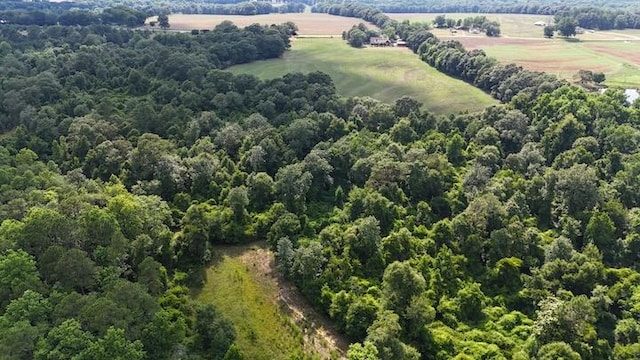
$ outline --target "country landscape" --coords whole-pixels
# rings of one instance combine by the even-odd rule
[[[0,334],[0,359],[148,360],[333,359],[361,360],[478,359],[640,359],[640,5],[630,0],[521,1],[449,0],[340,2],[209,0],[124,0],[30,1],[8,0],[0,3]]]
[[[515,63],[528,69],[552,73],[562,78],[572,80],[582,68],[607,73],[607,85],[634,88],[640,87],[640,52],[636,49],[640,43],[640,30],[630,29],[597,31],[585,33],[571,39],[545,39],[541,27],[533,25],[537,21],[553,22],[553,15],[511,14],[488,14],[483,15],[500,23],[503,35],[498,38],[489,38],[481,34],[471,34],[467,32],[452,33],[447,29],[433,29],[433,33],[440,38],[460,41],[467,49],[482,49],[489,55],[507,63]],[[292,21],[299,27],[298,36],[302,39],[318,37],[338,38],[343,31],[363,21],[353,18],[306,12],[297,14],[276,14],[258,15],[251,17],[235,15],[219,15],[179,14],[170,16],[171,29],[185,31],[211,27],[224,21],[231,21],[240,26],[246,26],[253,23],[274,24]],[[282,75],[288,72],[305,71],[310,68],[302,64],[299,68],[290,63],[304,62],[305,53],[314,51],[307,44],[318,44],[318,51],[326,52],[320,41],[312,42],[305,40],[301,46],[294,46],[290,54],[284,55],[287,64],[281,64],[278,71],[274,70],[276,65],[268,65],[269,70],[262,74],[253,69],[262,67],[263,63],[246,66],[248,73],[260,76]],[[390,18],[400,21],[406,20],[431,23],[438,14],[410,13],[392,13]],[[471,13],[454,13],[443,15],[457,19],[479,15]],[[380,61],[376,57],[366,54],[363,60]],[[322,70],[339,79],[345,79],[337,73],[331,74],[326,68]],[[379,94],[376,98],[387,100],[384,94]],[[355,95],[355,89],[344,95]],[[315,62],[312,54],[307,62]],[[290,60],[286,55],[293,56],[296,60]],[[481,101],[477,106],[486,106]],[[336,52],[326,54],[338,56]],[[371,28],[376,26],[366,22]]]

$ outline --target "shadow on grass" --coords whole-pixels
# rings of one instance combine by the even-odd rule
[[[257,241],[243,244],[229,245],[216,245],[211,248],[212,256],[209,262],[197,268],[192,269],[188,274],[187,285],[193,298],[197,298],[200,294],[208,281],[208,270],[217,266],[227,257],[238,257],[247,252],[259,249],[267,249],[269,245],[264,241]]]
[[[562,39],[566,42],[573,43],[577,43],[582,41],[578,38],[574,37],[563,37]]]

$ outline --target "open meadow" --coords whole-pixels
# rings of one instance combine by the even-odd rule
[[[280,24],[290,21],[295,23],[299,27],[298,35],[330,35],[341,36],[342,32],[364,21],[355,18],[343,17],[326,14],[305,12],[301,13],[272,14],[248,16],[238,15],[219,15],[197,14],[175,14],[169,15],[169,22],[171,26],[171,30],[189,31],[195,29],[201,30],[214,28],[217,24],[228,20],[240,27],[244,27],[255,23],[264,24]],[[146,25],[151,21],[156,21],[155,17],[147,18]],[[367,26],[375,28],[375,25],[368,23]]]
[[[291,50],[287,51],[283,58],[233,66],[228,70],[236,74],[245,73],[255,75],[263,79],[275,78],[291,72],[306,72],[321,71],[330,75],[336,85],[338,93],[345,96],[369,96],[390,103],[405,95],[410,96],[423,103],[425,108],[436,113],[447,114],[467,110],[471,111],[480,110],[496,102],[489,95],[463,81],[446,76],[423,62],[407,48],[370,48],[356,49],[349,46],[340,38],[298,38],[293,40]]]
[[[459,41],[468,49],[483,49],[488,55],[506,63],[515,63],[527,69],[548,72],[571,81],[581,69],[603,72],[606,76],[605,85],[636,88],[640,87],[640,30],[619,30],[587,32],[570,39],[559,37],[548,39],[543,38],[543,27],[534,25],[538,21],[552,23],[554,17],[543,15],[504,14],[445,14],[447,18],[457,19],[472,16],[484,15],[488,18],[501,24],[501,37],[491,38],[481,34],[471,34],[467,32],[452,33],[447,29],[434,29],[433,33],[441,39],[454,39]],[[413,14],[387,14],[394,19],[427,22],[432,22],[438,14]]]

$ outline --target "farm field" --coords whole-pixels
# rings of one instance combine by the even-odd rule
[[[510,14],[488,14],[466,13],[454,13],[450,14],[444,14],[447,18],[456,19],[463,19],[468,17],[481,16],[486,16],[489,20],[499,22],[501,26],[501,31],[503,36],[505,35],[515,37],[537,37],[542,38],[542,27],[533,25],[536,21],[543,21],[550,24],[553,20],[553,16],[549,15]],[[387,15],[391,18],[399,21],[406,20],[413,22],[425,22],[432,23],[435,17],[443,14],[429,13],[388,13]],[[434,29],[434,33],[438,36],[449,34],[449,30],[444,30]]]
[[[569,42],[562,39],[554,39],[550,40],[529,41],[484,45],[470,41],[461,41],[468,49],[481,48],[485,50],[487,54],[505,62],[514,62],[528,69],[553,73],[559,77],[571,80],[581,68],[605,73],[607,79],[605,83],[610,86],[631,87],[635,88],[640,87],[640,52],[638,48],[640,42]]]
[[[618,30],[587,32],[569,40],[559,37],[545,40],[542,35],[542,27],[533,25],[537,21],[552,22],[552,17],[543,15],[503,14],[445,14],[454,19],[480,15],[485,15],[491,20],[498,21],[501,25],[502,36],[498,38],[489,38],[482,34],[452,33],[446,29],[434,29],[433,33],[441,39],[454,39],[459,41],[468,49],[484,49],[488,55],[506,63],[512,62],[531,70],[548,72],[571,81],[580,69],[604,72],[607,78],[605,85],[636,88],[640,87],[640,30]],[[392,19],[431,22],[438,14],[416,14],[388,14]]]
[[[234,15],[183,14],[175,14],[169,15],[169,22],[171,26],[171,30],[177,30],[186,31],[196,29],[211,29],[221,22],[228,20],[240,27],[248,26],[255,23],[264,24],[280,24],[289,21],[294,22],[299,28],[298,34],[303,36],[306,35],[332,35],[341,36],[342,32],[364,21],[355,18],[343,17],[325,14],[305,12],[304,13],[271,14],[250,16]],[[157,19],[156,17],[147,18],[146,24]],[[377,27],[370,23],[366,25],[375,29]]]
[[[261,360],[303,358],[312,354],[324,359],[335,358],[344,353],[348,344],[345,340],[340,338],[330,329],[327,321],[315,313],[289,284],[283,283],[276,274],[271,252],[261,246],[254,245],[216,247],[214,251],[219,257],[207,271],[207,280],[204,286],[196,295],[196,299],[203,303],[211,303],[232,322],[236,331],[236,343],[246,359]]]
[[[369,96],[390,103],[405,95],[410,96],[423,103],[425,108],[435,113],[446,114],[467,110],[471,111],[480,110],[496,102],[488,94],[462,81],[447,76],[428,66],[407,48],[370,48],[356,49],[349,46],[340,38],[298,38],[292,41],[292,48],[280,59],[262,61],[234,66],[228,69],[235,74],[246,73],[258,76],[263,79],[275,78],[291,72],[307,72],[321,71],[330,75],[336,85],[338,93],[345,96]]]

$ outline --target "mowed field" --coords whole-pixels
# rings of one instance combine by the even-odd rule
[[[533,25],[538,21],[552,23],[553,17],[541,15],[500,14],[446,14],[448,18],[457,19],[471,16],[484,15],[491,20],[498,21],[501,25],[502,36],[498,38],[489,38],[482,34],[470,34],[466,32],[451,33],[448,29],[433,29],[434,34],[442,39],[457,39],[468,49],[484,49],[488,55],[506,63],[514,62],[528,69],[552,73],[562,78],[572,80],[580,69],[604,72],[607,78],[606,85],[630,88],[640,88],[640,30],[620,30],[587,32],[569,40],[559,37],[548,39],[543,38],[543,27]],[[413,14],[389,14],[393,19],[402,20],[432,22],[437,14]]]
[[[179,14],[175,14],[169,15],[169,22],[171,26],[171,30],[179,30],[184,31],[196,29],[200,30],[205,29],[212,29],[218,24],[224,21],[230,21],[240,27],[244,27],[255,23],[264,24],[280,24],[290,21],[295,23],[299,29],[298,34],[302,36],[307,35],[330,35],[341,36],[342,32],[364,21],[354,18],[335,16],[326,14],[305,12],[306,13],[271,14],[250,16],[234,15]],[[155,21],[156,17],[147,18],[146,25],[151,21]],[[378,28],[374,25],[367,22],[367,26],[374,28]]]
[[[489,95],[460,80],[449,77],[428,66],[407,48],[368,48],[356,49],[349,46],[340,38],[335,38],[298,38],[293,40],[291,49],[280,59],[261,61],[231,67],[227,70],[237,74],[244,73],[255,75],[263,79],[275,78],[291,72],[309,73],[315,71],[321,71],[330,75],[336,85],[338,93],[345,96],[368,96],[390,103],[405,95],[410,96],[423,103],[425,108],[435,113],[446,114],[467,110],[471,111],[480,110],[496,102]]]

